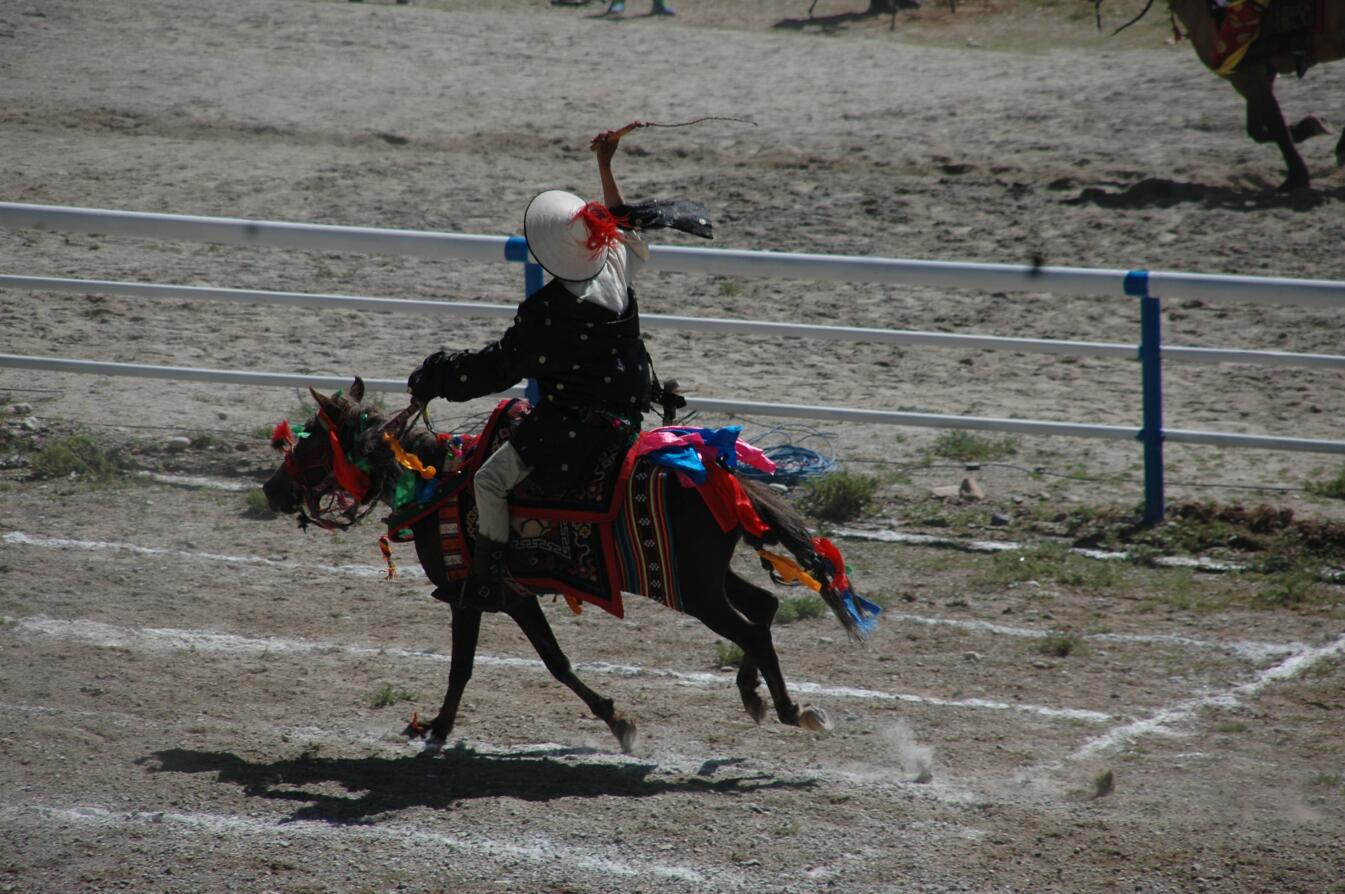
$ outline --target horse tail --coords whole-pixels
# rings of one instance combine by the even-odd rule
[[[804,518],[770,487],[751,479],[737,478],[766,530],[759,536],[744,532],[744,539],[757,550],[763,565],[777,582],[799,582],[815,589],[850,636],[855,639],[863,639],[874,628],[880,607],[858,595],[850,585],[843,558],[837,548],[828,539],[814,535]],[[796,565],[765,550],[770,545],[781,545],[793,555]]]

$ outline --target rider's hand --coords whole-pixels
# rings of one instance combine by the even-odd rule
[[[620,132],[612,131],[606,131],[594,137],[589,148],[595,153],[600,164],[609,163],[616,153],[621,136]]]
[[[434,398],[438,396],[438,382],[439,376],[436,369],[445,357],[444,351],[438,351],[428,356],[410,375],[407,382],[407,389],[416,401],[426,405]]]

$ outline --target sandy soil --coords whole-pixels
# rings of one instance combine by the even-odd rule
[[[548,607],[561,640],[589,680],[640,719],[643,740],[630,757],[534,661],[524,640],[504,623],[488,624],[454,748],[430,760],[396,735],[411,710],[432,710],[446,674],[447,614],[415,576],[380,583],[372,529],[343,538],[299,534],[288,521],[249,518],[241,493],[271,462],[258,431],[298,408],[294,392],[0,372],[0,392],[57,432],[80,428],[133,449],[144,468],[211,477],[195,486],[30,481],[17,469],[0,479],[0,891],[1332,891],[1345,875],[1342,614],[1331,602],[1271,613],[1225,597],[1220,612],[1198,611],[1202,597],[1255,584],[1127,569],[1120,584],[988,583],[989,559],[854,539],[843,542],[862,588],[890,604],[886,622],[863,649],[822,619],[781,626],[776,637],[789,680],[839,722],[829,737],[749,721],[716,663],[712,636],[692,620],[632,599],[627,622]],[[1344,183],[1326,139],[1303,146],[1316,189],[1281,196],[1279,155],[1242,135],[1240,101],[1167,36],[1160,15],[1115,41],[1097,36],[1087,15],[1047,6],[1010,14],[974,4],[869,20],[844,15],[865,4],[822,0],[810,24],[805,2],[681,0],[677,18],[648,18],[635,0],[625,22],[536,2],[390,4],[245,0],[227,4],[17,0],[0,9],[0,197],[23,202],[495,234],[516,232],[525,200],[543,186],[596,190],[587,137],[627,121],[738,115],[758,122],[637,133],[617,163],[629,195],[691,195],[711,207],[721,246],[908,257],[1344,279]],[[649,339],[660,369],[693,395],[1137,425],[1139,371],[1131,364],[1002,353],[829,346],[658,333]],[[425,319],[0,291],[0,351],[158,364],[401,377],[434,347],[483,344],[494,328],[484,319],[427,329]],[[498,302],[521,296],[518,268],[0,230],[0,265],[8,273]],[[1138,312],[1128,300],[655,275],[640,290],[644,311],[1134,343]],[[1165,371],[1168,426],[1338,438],[1340,372],[1170,364]],[[1026,438],[1011,461],[980,470],[993,505],[1014,513],[1139,500],[1137,446]],[[1336,518],[1340,505],[1302,490],[1340,465],[1326,456],[1169,448],[1169,490],[1175,499],[1273,500],[1307,517]],[[1168,343],[1340,353],[1339,312],[1210,302],[1166,307]],[[869,472],[919,464],[936,433],[850,425],[824,431],[848,469]],[[1287,114],[1341,115],[1340,66],[1279,87]],[[936,463],[886,487],[891,522],[964,470]],[[1075,632],[1082,648],[1064,659],[1034,649],[1053,629]],[[197,447],[169,454],[165,439],[187,433]],[[440,410],[447,426],[485,405]]]

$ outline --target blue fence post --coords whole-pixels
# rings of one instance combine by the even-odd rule
[[[543,286],[543,268],[530,259],[526,238],[521,236],[509,236],[504,247],[505,260],[512,262],[520,262],[524,263],[525,283],[525,298]],[[527,379],[525,386],[525,399],[534,404],[539,401],[539,389],[535,379]]]
[[[1145,525],[1156,525],[1163,520],[1165,512],[1163,441],[1161,335],[1161,305],[1158,297],[1149,295],[1149,278],[1146,270],[1127,272],[1124,283],[1125,294],[1140,298],[1141,319],[1139,352],[1142,382],[1142,427],[1138,437],[1143,445],[1144,453],[1145,501],[1143,519]]]
[[[525,297],[543,286],[543,268],[531,260],[529,255],[526,238],[521,236],[511,236],[506,239],[504,250],[504,256],[506,261],[523,263],[525,276]]]

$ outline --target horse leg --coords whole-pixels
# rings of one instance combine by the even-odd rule
[[[1331,126],[1315,115],[1307,115],[1290,128],[1290,134],[1295,144],[1299,144],[1307,140],[1317,136],[1329,134],[1334,132]]]
[[[1338,141],[1335,148],[1335,155],[1337,166],[1345,166],[1345,132],[1343,132],[1341,137]]]
[[[762,627],[769,628],[778,609],[779,601],[773,594],[743,579],[730,570],[725,579],[725,592],[732,606],[744,615],[749,621]],[[761,723],[766,715],[765,705],[757,691],[761,678],[755,661],[745,653],[737,674],[736,682],[745,708],[757,724]]]
[[[1279,147],[1288,170],[1286,179],[1278,189],[1282,191],[1307,188],[1311,183],[1306,165],[1294,145],[1294,138],[1285,122],[1282,112],[1273,92],[1274,72],[1262,66],[1251,66],[1233,74],[1229,81],[1246,102],[1246,125],[1249,136],[1258,143],[1273,142]]]
[[[746,660],[752,661],[765,681],[776,709],[778,719],[785,724],[815,730],[827,730],[832,726],[824,711],[811,707],[800,708],[789,696],[768,626],[763,626],[748,620],[733,607],[727,596],[725,584],[721,583],[718,598],[706,602],[684,603],[684,608],[713,631],[731,641],[742,649]]]
[[[515,599],[505,610],[515,621],[533,646],[551,674],[581,698],[596,717],[604,721],[618,740],[623,751],[629,754],[633,749],[637,735],[635,723],[615,711],[613,701],[599,695],[585,685],[572,671],[569,659],[562,650],[536,597]]]
[[[436,751],[442,748],[453,728],[463,692],[472,675],[476,648],[478,643],[482,614],[480,610],[472,607],[452,606],[452,648],[448,686],[443,703],[438,714],[428,726],[427,751]]]

